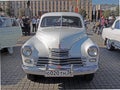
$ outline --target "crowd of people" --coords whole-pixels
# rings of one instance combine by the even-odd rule
[[[32,33],[30,32],[34,32],[34,34],[37,30],[40,19],[40,18],[41,17],[37,16],[38,17],[34,16],[31,18],[28,16],[24,16],[17,18],[17,20],[19,23],[22,29],[23,35],[27,36],[28,34],[28,36]],[[102,31],[104,27],[108,27],[112,25],[115,19],[115,17],[113,16],[109,19],[108,19],[103,16],[101,16],[101,18],[94,23],[93,29],[94,33],[98,33],[96,34],[101,35],[102,33]],[[87,23],[88,25],[87,21],[84,21],[86,29],[87,29]]]
[[[40,19],[38,15],[38,17],[34,16],[31,18],[28,16],[23,16],[18,18],[17,19],[17,20],[20,25],[22,29],[23,35],[28,36],[32,33],[30,32],[36,32],[37,30]]]
[[[100,20],[97,20],[95,24],[94,22],[93,30],[95,34],[96,33],[99,35],[103,34],[102,33],[103,28],[108,27],[110,27],[113,23],[115,21],[115,17],[113,16],[110,17],[112,18],[108,18],[110,19],[103,17],[105,16],[101,16]]]

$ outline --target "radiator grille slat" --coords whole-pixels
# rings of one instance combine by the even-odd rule
[[[82,61],[80,58],[73,58],[63,59],[59,59],[45,58],[41,58],[41,57],[38,59],[37,66],[44,64],[48,64],[59,65],[63,65],[74,64],[78,64],[83,65],[83,62],[86,62],[84,61]]]
[[[53,48],[52,50],[51,48],[51,57],[55,57],[53,58],[57,57],[55,58],[60,57],[68,57],[69,55],[69,50],[68,49],[60,50],[62,49],[57,49]]]

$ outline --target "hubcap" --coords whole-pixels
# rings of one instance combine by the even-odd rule
[[[108,50],[109,49],[111,48],[111,44],[110,40],[107,40],[107,46],[106,44]]]

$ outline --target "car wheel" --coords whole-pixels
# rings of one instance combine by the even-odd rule
[[[92,81],[94,77],[94,73],[90,74],[84,75],[82,79],[85,81],[89,82]]]
[[[113,49],[114,51],[114,46],[112,46],[112,43],[108,38],[106,42],[106,47],[107,49],[112,51]]]
[[[36,75],[28,74],[27,73],[27,78],[32,81],[35,81],[36,79]]]

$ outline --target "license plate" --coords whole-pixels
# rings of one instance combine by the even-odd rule
[[[73,76],[71,71],[67,70],[69,71],[63,70],[58,71],[60,70],[49,70],[45,72],[45,76],[48,77],[72,77]]]

